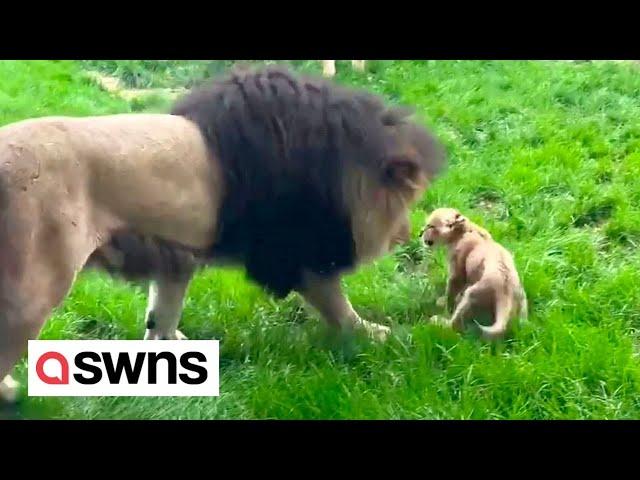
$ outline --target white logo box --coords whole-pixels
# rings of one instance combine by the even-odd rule
[[[28,396],[204,396],[208,397],[219,396],[219,340],[29,340],[28,345]],[[39,359],[49,352],[55,352],[62,355],[68,363],[68,384],[48,384],[39,377],[36,368]],[[107,354],[111,354],[112,366],[117,366],[119,354],[122,354],[121,360],[129,360],[120,364],[129,364],[135,372],[136,359],[140,357],[138,367],[139,377],[134,384],[134,378],[125,376],[126,369],[119,370],[121,374],[118,383],[111,383],[107,373]],[[58,382],[62,379],[61,362],[54,357],[42,362],[40,370],[46,377],[56,377]],[[78,354],[91,351],[90,355],[99,355],[99,361],[89,358],[83,361],[94,371],[78,369],[75,362]],[[102,377],[95,385],[85,385],[75,379],[73,374],[80,374],[85,378],[92,378],[99,368]],[[183,379],[201,379],[206,371],[206,380],[198,384],[190,384]],[[175,370],[163,357],[175,358]],[[155,371],[156,383],[150,383],[149,374]],[[159,355],[155,369],[151,357]],[[170,375],[175,376],[176,384],[169,383]],[[186,362],[188,369],[180,362]]]

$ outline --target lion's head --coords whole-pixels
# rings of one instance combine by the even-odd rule
[[[366,92],[347,89],[323,80],[299,77],[282,68],[270,67],[251,71],[237,71],[206,86],[194,90],[177,102],[171,113],[186,117],[198,125],[207,141],[214,161],[220,162],[225,180],[225,198],[219,215],[217,240],[211,254],[233,258],[243,263],[252,278],[281,297],[299,286],[304,269],[320,275],[329,275],[348,270],[389,250],[400,234],[407,235],[409,209],[444,165],[444,151],[432,135],[420,125],[411,121],[406,110],[386,107],[380,98]]]

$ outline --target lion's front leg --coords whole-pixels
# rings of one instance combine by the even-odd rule
[[[350,302],[342,291],[339,275],[326,278],[311,274],[306,274],[303,288],[299,291],[309,304],[318,310],[327,323],[336,328],[343,329],[359,328],[365,331],[372,337],[379,340],[384,340],[391,331],[388,327],[367,321],[361,318],[353,308]]]
[[[16,401],[19,385],[10,375],[6,375],[2,381],[0,381],[0,402],[14,403]]]
[[[144,340],[182,340],[187,338],[177,329],[181,317],[184,299],[187,287],[190,281],[190,276],[183,279],[170,279],[160,277],[151,282],[149,290],[148,303],[145,319],[146,330]]]

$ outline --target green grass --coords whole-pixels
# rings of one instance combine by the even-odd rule
[[[83,68],[100,71],[117,77],[129,88],[158,88],[191,87],[212,76],[220,74],[238,62],[222,60],[216,60],[174,61],[170,60],[160,61],[150,60],[146,61],[136,60],[89,60],[83,62]],[[314,71],[316,62],[306,61],[291,61],[278,63],[286,63],[303,70]],[[241,62],[245,64],[266,64],[277,63],[274,61],[255,60]]]
[[[22,416],[65,418],[420,419],[585,419],[640,418],[640,369],[637,353],[640,318],[640,181],[640,69],[633,65],[604,62],[558,62],[398,61],[370,63],[367,74],[352,72],[348,62],[338,64],[337,81],[371,89],[395,101],[412,104],[448,146],[451,167],[427,193],[411,214],[415,234],[421,226],[426,212],[438,206],[455,206],[489,229],[498,240],[513,251],[529,297],[531,316],[512,341],[493,347],[424,322],[437,311],[434,300],[444,292],[446,269],[444,251],[427,252],[415,241],[345,280],[345,289],[362,317],[392,325],[395,335],[383,345],[360,338],[332,341],[315,315],[294,295],[279,303],[272,300],[235,270],[206,270],[195,278],[190,288],[181,328],[190,338],[221,339],[221,396],[217,398],[25,398],[19,409]],[[81,115],[144,110],[146,105],[132,105],[116,99],[81,78],[81,68],[99,68],[122,76],[132,87],[192,85],[221,66],[212,62],[102,62],[0,62],[0,124],[38,115],[76,114]],[[41,339],[140,339],[146,291],[95,273],[82,275],[66,302],[45,325]],[[301,70],[320,72],[318,62],[293,62]],[[26,384],[25,363],[17,368],[17,377]]]

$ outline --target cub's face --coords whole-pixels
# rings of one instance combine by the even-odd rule
[[[459,232],[461,227],[464,226],[465,218],[456,209],[446,208],[434,210],[428,218],[424,229],[421,235],[424,242],[429,246],[447,243],[451,241]]]

